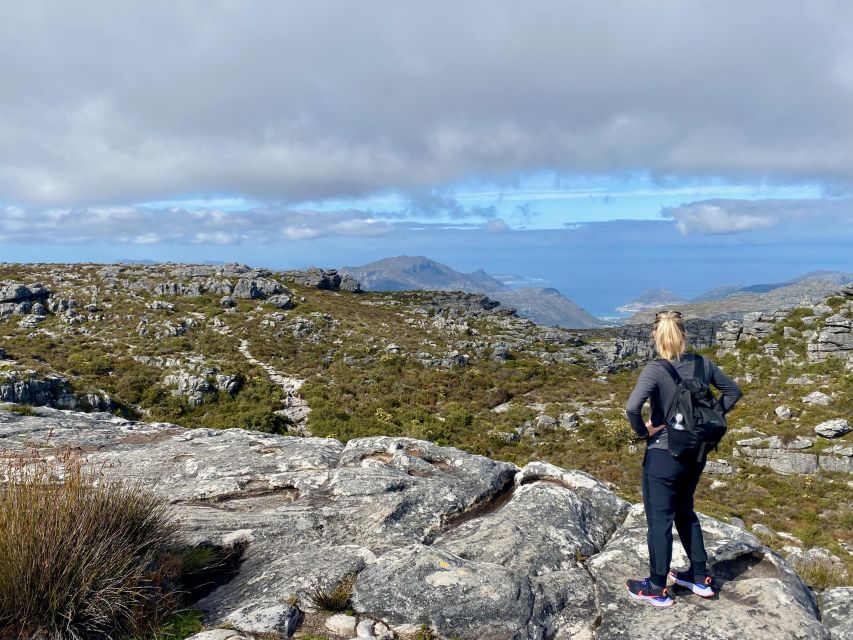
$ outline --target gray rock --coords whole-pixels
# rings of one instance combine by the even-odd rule
[[[832,640],[853,640],[853,586],[825,589],[818,598],[818,602],[821,613],[823,624],[832,632]]]
[[[750,459],[750,462],[759,466],[767,467],[781,474],[787,475],[794,474],[812,474],[817,471],[819,464],[817,455],[797,452],[774,448],[753,448],[749,446],[741,446],[739,450],[740,455]]]
[[[763,535],[772,538],[778,537],[777,536],[776,532],[769,527],[763,524],[759,523],[754,523],[751,528],[754,533],[758,535]]]
[[[302,620],[304,615],[298,607],[290,604],[272,601],[268,602],[258,602],[241,607],[228,615],[224,620],[240,631],[250,633],[279,633],[288,638],[294,634]]]
[[[341,281],[339,287],[340,291],[347,291],[353,293],[360,293],[362,290],[361,286],[358,280],[349,274],[346,274],[341,277]]]
[[[851,431],[848,421],[844,419],[837,418],[823,422],[815,426],[814,429],[815,433],[826,438],[837,438]]]
[[[779,419],[784,420],[790,419],[792,414],[790,407],[786,405],[782,405],[775,408],[775,414]]]
[[[285,310],[292,309],[294,306],[292,299],[289,295],[285,294],[276,294],[267,298],[266,302],[276,307],[277,308]]]
[[[190,406],[200,406],[204,401],[204,395],[213,389],[206,378],[186,372],[181,372],[169,375],[164,378],[163,383],[168,386],[174,386],[173,395],[186,397],[187,401]]]
[[[344,614],[336,614],[329,617],[325,622],[325,627],[336,634],[352,636],[356,634],[357,622],[356,617]]]
[[[738,470],[732,466],[728,461],[721,459],[710,459],[706,461],[705,472],[716,475],[734,475]]]
[[[793,449],[795,450],[811,448],[814,443],[814,439],[812,438],[801,436],[796,436],[793,440],[786,445],[786,449]]]
[[[219,300],[219,305],[224,308],[230,308],[235,306],[235,301],[229,296],[224,296]]]
[[[559,427],[568,431],[574,431],[579,427],[580,421],[580,416],[575,412],[564,412],[559,415]]]
[[[238,299],[250,299],[255,300],[264,299],[270,296],[283,293],[289,295],[290,292],[275,281],[264,277],[250,278],[240,277],[232,293],[232,297]]]
[[[802,398],[802,402],[805,404],[817,406],[828,406],[832,400],[830,396],[820,391],[815,391]]]
[[[554,429],[558,425],[558,421],[551,416],[545,415],[539,415],[535,420],[536,427],[540,429]]]
[[[237,631],[232,629],[211,629],[190,636],[187,640],[248,640]]]

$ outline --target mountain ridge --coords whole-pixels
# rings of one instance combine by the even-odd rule
[[[606,324],[560,293],[557,289],[528,287],[513,289],[481,269],[468,273],[459,272],[444,264],[423,256],[394,256],[356,267],[348,266],[341,267],[339,271],[357,279],[365,290],[380,291],[426,290],[459,291],[470,293],[483,293],[504,304],[515,307],[521,316],[545,326],[558,326],[566,328],[590,328],[606,326]]]

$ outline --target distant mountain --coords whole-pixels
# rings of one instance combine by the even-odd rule
[[[739,319],[746,313],[758,311],[771,312],[780,309],[813,304],[828,296],[837,292],[846,284],[853,281],[853,272],[833,271],[813,271],[786,282],[774,284],[758,284],[746,286],[723,286],[709,291],[678,307],[686,316],[716,320]],[[651,310],[643,310],[628,319],[628,323],[638,323],[651,322],[653,315]]]
[[[744,286],[740,285],[720,286],[692,299],[691,302],[700,302],[720,300],[736,294],[761,293],[768,293],[781,289],[790,288],[795,285],[804,283],[808,286],[816,282],[840,286],[853,281],[853,272],[817,270],[802,275],[794,279],[778,283],[766,283]],[[795,286],[793,290],[799,290]]]
[[[482,270],[466,274],[454,270],[448,266],[421,256],[398,256],[380,260],[358,267],[342,267],[339,272],[348,274],[356,278],[365,290],[393,291],[406,290],[428,290],[459,291],[473,293],[490,293],[507,291],[511,289]]]
[[[150,259],[138,259],[124,258],[116,260],[116,264],[131,264],[148,265],[152,265],[159,264],[157,261]]]
[[[339,272],[356,278],[364,290],[385,291],[419,290],[458,291],[473,293],[484,293],[506,305],[517,308],[519,316],[528,318],[542,325],[570,328],[588,328],[605,326],[604,322],[593,316],[555,289],[526,288],[513,289],[481,269],[470,273],[459,272],[446,265],[422,256],[398,256],[381,260],[357,267],[342,267]]]
[[[646,291],[639,297],[615,309],[621,313],[635,313],[651,309],[662,307],[682,304],[687,300],[663,288],[653,288]]]

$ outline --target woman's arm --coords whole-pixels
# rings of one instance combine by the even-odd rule
[[[639,438],[646,438],[650,436],[650,431],[642,418],[642,407],[651,395],[657,385],[657,381],[655,377],[652,373],[653,369],[647,365],[641,373],[637,382],[626,404],[626,415],[632,428]]]
[[[722,395],[719,400],[719,402],[724,413],[728,413],[743,395],[741,390],[735,381],[728,376],[714,363],[709,360],[710,368],[710,381],[715,387],[721,391]]]

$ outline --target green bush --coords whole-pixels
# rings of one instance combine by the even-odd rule
[[[150,634],[178,605],[172,585],[181,568],[169,561],[174,532],[166,503],[148,490],[123,483],[106,481],[68,452],[53,462],[22,455],[8,463],[5,476],[12,479],[0,492],[0,638],[54,637],[59,638],[103,638]]]

